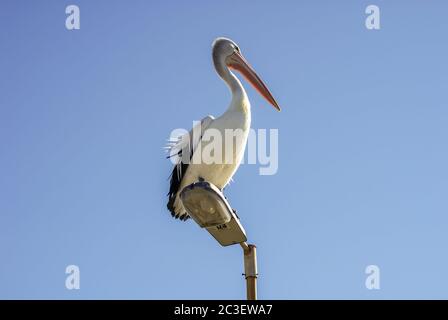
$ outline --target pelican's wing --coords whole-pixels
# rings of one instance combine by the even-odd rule
[[[201,139],[204,132],[209,126],[214,119],[214,117],[209,115],[204,118],[194,126],[192,130],[184,135],[170,139],[166,148],[169,154],[168,156],[175,164],[170,177],[170,188],[168,194],[169,199],[167,206],[173,217],[185,220],[189,218],[188,214],[185,211],[182,206],[176,206],[175,204],[181,183],[183,177],[188,167],[190,161]]]

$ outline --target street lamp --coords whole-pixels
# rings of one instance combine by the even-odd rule
[[[256,249],[255,245],[247,244],[247,239],[245,231],[240,222],[238,217],[235,213],[222,193],[217,187],[210,183],[205,181],[201,181],[192,184],[184,188],[180,193],[180,197],[184,207],[188,213],[199,226],[206,229],[222,246],[227,246],[235,244],[240,244],[244,252],[244,263],[247,292],[247,300],[256,300],[257,294],[256,286],[257,272]]]

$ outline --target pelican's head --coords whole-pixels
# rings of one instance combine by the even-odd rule
[[[230,39],[226,38],[217,38],[213,43],[212,47],[213,49],[213,55],[214,61],[224,62],[227,67],[240,72],[251,85],[274,107],[280,112],[280,107],[272,95],[267,87],[243,56],[238,45]]]

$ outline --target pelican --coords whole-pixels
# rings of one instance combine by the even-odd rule
[[[212,45],[212,56],[215,70],[229,88],[232,96],[230,104],[225,112],[217,118],[209,115],[204,118],[188,133],[169,143],[167,147],[170,157],[175,156],[177,157],[170,179],[167,208],[175,219],[186,220],[190,217],[183,206],[179,195],[183,188],[197,181],[206,181],[212,183],[221,190],[229,183],[239,166],[244,154],[251,123],[251,106],[244,87],[232,71],[237,71],[276,109],[280,112],[280,107],[264,83],[243,56],[239,47],[235,42],[227,38],[217,38]],[[207,131],[212,129],[222,133],[223,145],[233,142],[229,163],[223,160],[217,163],[206,163],[202,161],[187,161],[195,158],[205,147],[211,141],[205,141],[204,136]],[[224,133],[225,129],[238,130],[242,133],[240,139],[226,142]],[[222,158],[226,157],[226,149],[222,148]],[[199,135],[194,133],[199,131]]]

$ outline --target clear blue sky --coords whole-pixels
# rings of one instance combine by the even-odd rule
[[[441,1],[296,1],[2,1],[0,5],[0,298],[56,298],[239,299],[245,297],[241,251],[238,246],[223,248],[191,221],[184,223],[172,219],[165,206],[171,163],[164,158],[162,146],[173,128],[187,128],[207,114],[220,115],[229,103],[229,92],[212,68],[210,49],[215,36],[230,36],[269,85],[283,109],[278,114],[245,83],[252,104],[253,128],[279,128],[279,172],[272,176],[259,176],[257,165],[242,165],[226,194],[237,209],[251,241],[259,247],[259,297],[267,299],[326,298],[448,298],[448,193],[448,106],[447,102],[448,82],[448,3]],[[364,25],[366,6],[373,3],[381,8],[381,31],[368,31]],[[81,11],[81,30],[69,31],[65,28],[65,6],[77,3]],[[81,268],[81,290],[65,289],[65,266],[76,263]],[[381,290],[366,290],[364,268],[373,263],[381,268]]]

